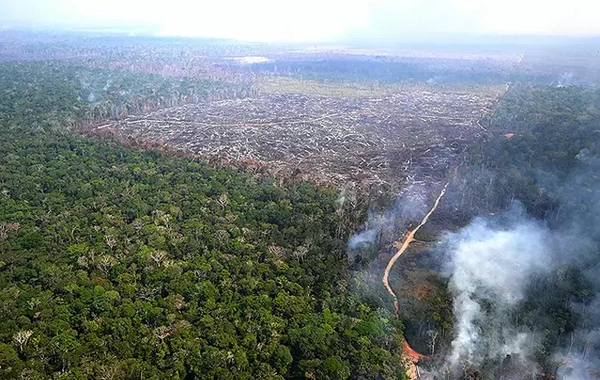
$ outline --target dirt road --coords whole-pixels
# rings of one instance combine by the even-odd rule
[[[442,189],[433,206],[417,226],[412,230],[408,234],[402,243],[398,241],[393,244],[398,250],[396,254],[391,258],[385,269],[382,281],[388,292],[394,299],[394,306],[397,317],[399,314],[399,305],[397,296],[389,285],[389,273],[394,264],[407,249],[409,247],[410,243],[414,241],[414,237],[416,233],[422,226],[426,224],[430,216],[434,213],[446,191],[449,183],[447,183]],[[420,354],[412,349],[406,340],[403,340],[402,344],[403,348],[403,354],[408,363],[412,363],[411,367],[408,370],[408,375],[413,379],[417,378],[418,370],[416,367],[416,362],[425,356]]]

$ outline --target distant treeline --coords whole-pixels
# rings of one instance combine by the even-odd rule
[[[204,100],[248,96],[250,87],[218,81],[195,79],[188,77],[171,77],[152,74],[136,73],[126,70],[113,70],[90,67],[68,61],[52,61],[10,62],[0,62],[0,118],[5,126],[51,126],[55,128],[71,128],[82,122],[90,122],[97,119],[122,118],[131,113],[142,113],[161,108]]]
[[[372,82],[387,83],[410,82],[424,83],[432,85],[491,84],[503,84],[507,82],[528,81],[537,81],[543,83],[550,83],[553,79],[549,76],[534,76],[530,73],[521,72],[513,68],[503,66],[504,64],[491,61],[414,58],[397,59],[383,58],[360,59],[339,57],[341,58],[306,60],[278,60],[270,62],[252,64],[252,70],[258,73],[264,73],[291,76],[306,80]]]

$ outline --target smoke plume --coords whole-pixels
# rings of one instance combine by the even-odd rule
[[[369,217],[362,229],[349,239],[348,247],[351,251],[355,251],[361,248],[374,243],[378,240],[389,244],[399,238],[399,231],[406,230],[407,223],[420,220],[428,211],[428,205],[426,196],[429,192],[425,185],[411,185],[404,190],[394,202],[391,208],[383,213],[373,211],[369,212]],[[341,197],[345,197],[344,191]]]
[[[454,369],[465,364],[478,367],[485,359],[495,359],[517,354],[525,357],[531,352],[532,332],[514,329],[510,319],[510,312],[523,297],[525,288],[532,275],[543,273],[549,269],[549,251],[548,242],[551,240],[547,229],[541,225],[525,217],[523,210],[515,205],[509,212],[493,220],[482,218],[475,219],[470,225],[458,232],[446,236],[446,243],[450,260],[446,268],[450,276],[449,288],[452,295],[455,320],[455,337],[451,345],[451,352],[448,358],[448,365]]]

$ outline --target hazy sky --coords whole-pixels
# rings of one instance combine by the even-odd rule
[[[166,35],[217,37],[265,41],[328,41],[350,34],[374,38],[405,38],[449,33],[464,34],[535,34],[558,35],[600,35],[600,0],[344,0],[221,0],[215,1],[151,0],[0,0],[0,26],[77,26],[152,26]]]

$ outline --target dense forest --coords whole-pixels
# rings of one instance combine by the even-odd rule
[[[530,213],[538,218],[551,219],[561,209],[557,201],[563,194],[564,185],[570,180],[574,171],[583,164],[585,154],[592,157],[599,152],[600,90],[579,87],[557,87],[526,85],[516,85],[503,98],[500,106],[482,122],[489,132],[481,142],[473,146],[466,157],[457,186],[462,194],[459,210],[467,218],[482,213],[505,209],[514,199],[522,202]]]
[[[86,114],[95,107],[76,71],[54,62],[2,63],[0,150],[0,377],[41,379],[59,377],[67,379],[192,378],[247,379],[312,378],[346,379],[401,378],[404,372],[400,359],[401,326],[389,310],[361,301],[353,290],[345,260],[346,242],[352,228],[339,228],[343,210],[336,210],[336,192],[299,182],[282,188],[277,181],[226,170],[216,170],[192,159],[173,157],[157,151],[139,152],[126,149],[115,141],[79,138],[58,127],[86,121]],[[103,100],[111,97],[110,89],[94,95]],[[110,76],[115,86],[124,80]],[[90,84],[105,81],[100,77]]]
[[[236,85],[222,81],[197,79],[186,77],[172,77],[121,70],[110,70],[98,68],[79,62],[75,63],[66,61],[52,60],[51,61],[15,62],[5,62],[0,65],[0,85],[2,89],[2,96],[0,104],[0,117],[5,127],[49,127],[55,130],[71,129],[76,126],[108,118],[116,119],[125,117],[131,113],[138,113],[204,100],[245,96],[252,90],[244,84]]]

